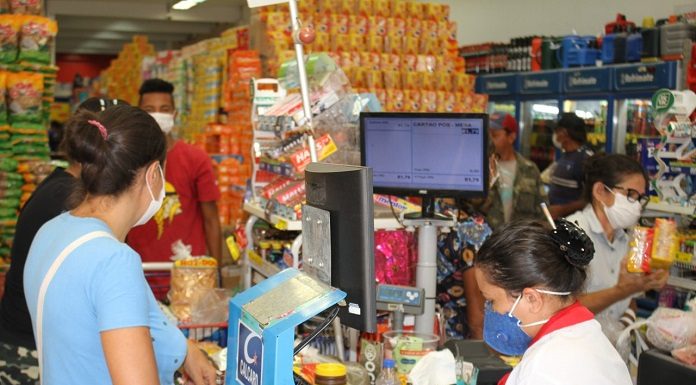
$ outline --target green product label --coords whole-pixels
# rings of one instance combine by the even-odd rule
[[[660,89],[653,95],[652,100],[652,105],[656,113],[664,113],[668,111],[674,104],[675,98],[673,93],[668,89]]]

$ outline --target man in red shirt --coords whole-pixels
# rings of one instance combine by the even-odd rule
[[[139,107],[152,115],[166,134],[168,150],[165,168],[166,194],[162,207],[152,219],[144,225],[133,228],[128,235],[127,242],[141,257],[144,262],[169,261],[172,254],[172,244],[179,240],[191,247],[193,256],[208,255],[220,262],[222,251],[221,231],[218,213],[217,201],[220,195],[211,161],[206,153],[180,140],[175,140],[171,134],[176,113],[173,96],[174,86],[170,83],[160,79],[150,79],[141,84]]]

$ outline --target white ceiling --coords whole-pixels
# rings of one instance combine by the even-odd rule
[[[59,31],[56,42],[56,53],[76,53],[115,54],[119,52],[123,44],[132,40],[133,35],[147,35],[150,41],[159,50],[177,48],[187,43],[218,34],[223,30],[231,26],[242,24],[248,19],[249,11],[246,0],[209,0],[187,11],[170,10],[174,0],[45,0],[46,12],[49,17],[55,17],[58,22]]]

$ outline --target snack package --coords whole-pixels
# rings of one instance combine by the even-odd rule
[[[653,269],[669,269],[673,263],[675,255],[678,251],[677,225],[675,221],[671,219],[658,218],[655,220],[654,231],[654,236],[652,254],[652,258],[650,264]]]
[[[329,31],[333,37],[339,34],[347,34],[349,29],[349,16],[342,14],[332,14],[330,20],[331,22]]]
[[[387,90],[392,89],[402,89],[401,78],[401,73],[397,71],[384,71],[383,73],[384,85]]]
[[[650,272],[650,266],[654,233],[652,228],[637,226],[633,228],[630,236],[628,253],[627,258],[627,265],[626,267],[629,272],[636,273]]]
[[[366,35],[368,31],[369,27],[369,20],[367,15],[361,14],[357,16],[354,15],[350,16],[349,32],[352,34],[359,34]]]
[[[339,6],[336,10],[340,13],[347,15],[354,14],[356,10],[356,7],[355,0],[342,0],[339,5]]]
[[[0,15],[0,63],[10,64],[15,62],[17,58],[19,39],[19,34],[21,26],[21,17],[14,15]]]
[[[382,71],[376,70],[378,71],[372,70],[367,73],[367,80],[366,78],[368,88],[384,88],[383,74]]]
[[[10,7],[13,14],[20,15],[42,15],[42,0],[10,0]]]
[[[391,16],[390,1],[391,0],[374,0],[373,5],[373,11],[375,15],[382,17],[387,17]]]
[[[421,3],[416,1],[409,1],[406,6],[407,10],[407,15],[412,18],[422,19],[423,17],[423,11],[424,4]]]
[[[377,53],[381,53],[385,48],[384,38],[383,36],[375,35],[371,35],[373,34],[367,36],[367,47],[369,52]]]
[[[7,87],[7,80],[8,72],[4,71],[0,71],[0,90],[2,90],[0,93],[0,125],[4,126],[8,123],[7,114],[7,104],[6,93],[5,91]]]
[[[369,16],[374,14],[373,1],[374,0],[358,0],[357,7],[357,11],[359,15],[364,16]]]
[[[365,36],[360,34],[349,34],[350,42],[349,46],[351,51],[354,52],[364,49],[365,43]]]
[[[406,90],[404,93],[404,101],[405,99],[404,108],[404,112],[420,112],[422,104],[421,103],[421,92],[417,88],[412,90]]]
[[[406,36],[403,40],[402,44],[402,52],[406,55],[416,55],[419,53],[420,43],[419,38],[414,37],[410,36]]]
[[[402,88],[407,89],[419,90],[421,87],[421,81],[422,79],[418,72],[401,72],[402,76]]]
[[[22,18],[22,23],[19,48],[20,47],[18,59],[22,61],[40,64],[47,64],[51,63],[50,43],[57,33],[57,23],[53,20],[39,16],[26,16]]]
[[[192,256],[190,246],[186,246],[179,240],[172,245],[173,258],[174,262],[171,274],[171,288],[168,295],[171,305],[172,311],[180,321],[185,322],[190,321],[192,316],[192,306],[200,297],[211,289],[217,287],[218,274],[217,267],[217,262],[214,258],[202,256],[198,257]]]
[[[426,112],[437,112],[437,93],[434,91],[425,91],[421,93],[421,109]]]
[[[385,17],[373,16],[369,16],[369,28],[370,34],[375,35],[382,36],[386,36],[387,32],[387,20]]]
[[[406,1],[402,0],[392,0],[391,3],[391,16],[397,18],[404,18],[408,16],[407,3]]]
[[[406,32],[406,23],[404,19],[400,18],[389,18],[387,21],[387,35],[394,35],[405,36]]]
[[[387,102],[384,109],[387,112],[399,112],[403,111],[404,107],[404,93],[402,89],[386,89],[387,97]]]
[[[38,73],[20,72],[16,73],[9,73],[7,77],[7,86],[9,110],[9,120],[13,123],[18,122],[41,123],[42,119],[42,97],[44,89],[43,75]]]

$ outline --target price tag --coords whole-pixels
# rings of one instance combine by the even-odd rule
[[[283,219],[279,219],[275,226],[278,230],[287,230],[288,226],[288,225],[287,221]]]

